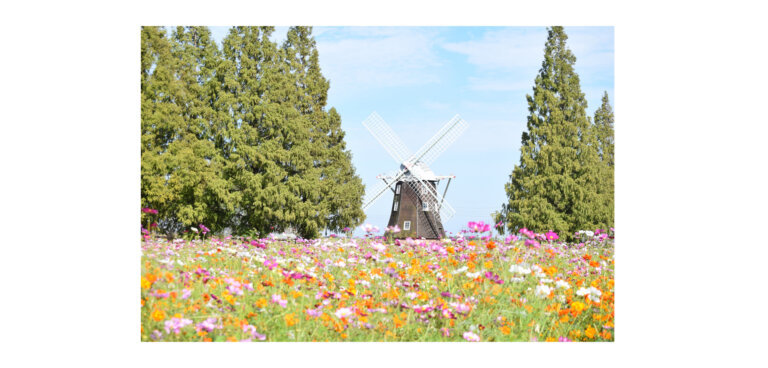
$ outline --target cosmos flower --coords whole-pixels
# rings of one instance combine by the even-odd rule
[[[476,334],[468,331],[469,332],[466,332],[462,335],[465,340],[472,342],[476,342],[480,341],[480,337]]]
[[[569,289],[570,287],[569,283],[563,280],[557,280],[555,284],[557,289]]]
[[[531,273],[531,269],[525,267],[521,265],[514,264],[510,266],[509,272],[510,272],[522,275],[526,275]]]
[[[546,240],[551,241],[560,239],[559,238],[559,236],[554,232],[550,230],[545,235]]]
[[[287,300],[283,299],[279,294],[273,294],[271,298],[271,301],[274,303],[278,304],[282,307],[285,308],[287,303]]]
[[[202,322],[196,325],[196,329],[198,332],[201,331],[210,332],[217,328],[221,328],[220,326],[216,326],[216,321],[217,323],[218,319],[214,317],[210,318],[209,318]]]
[[[174,317],[164,322],[166,333],[170,333],[171,329],[177,335],[180,333],[180,329],[192,323],[192,320],[188,319],[185,319],[177,317]]]
[[[354,313],[352,309],[348,308],[340,308],[333,314],[335,314],[337,318],[342,319],[340,318],[345,318],[353,315]]]
[[[543,298],[547,297],[551,292],[553,289],[550,287],[546,285],[538,284],[535,290],[535,293],[538,297]]]

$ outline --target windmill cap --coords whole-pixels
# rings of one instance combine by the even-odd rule
[[[404,164],[400,166],[401,169],[405,169],[409,171],[412,175],[422,180],[434,181],[438,180],[437,176],[434,173],[427,165],[420,161],[407,168]]]

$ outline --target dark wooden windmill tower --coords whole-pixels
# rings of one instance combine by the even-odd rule
[[[438,239],[445,236],[443,224],[454,215],[455,211],[444,198],[451,180],[454,176],[437,176],[427,167],[458,138],[467,127],[467,123],[457,115],[450,121],[416,153],[412,154],[380,116],[374,112],[362,123],[400,165],[400,170],[376,177],[383,181],[378,187],[368,192],[362,209],[367,209],[389,189],[394,194],[388,226],[397,226],[402,230],[394,236],[398,238],[415,238]],[[449,179],[441,196],[438,191],[438,183],[444,179]]]

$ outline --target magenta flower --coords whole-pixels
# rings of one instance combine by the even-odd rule
[[[449,337],[450,335],[450,330],[447,328],[441,328],[441,332],[444,337]]]
[[[185,289],[182,291],[182,295],[181,299],[187,299],[192,294],[192,290],[190,289]]]
[[[558,240],[559,238],[559,236],[554,232],[550,230],[550,231],[545,234],[546,240],[552,241],[554,240]]]
[[[150,214],[156,214],[159,212],[155,209],[149,208],[142,208],[142,212]]]

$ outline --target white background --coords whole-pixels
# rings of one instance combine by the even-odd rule
[[[486,366],[670,366],[756,366],[766,359],[758,354],[766,341],[764,270],[766,215],[765,173],[766,93],[764,12],[742,1],[703,6],[700,2],[643,1],[621,7],[613,1],[530,3],[446,1],[328,2],[293,1],[283,7],[274,2],[140,1],[125,3],[75,2],[5,3],[2,15],[2,144],[2,263],[3,269],[2,318],[3,360],[10,366],[199,366],[203,364],[293,366]],[[161,24],[390,25],[615,25],[616,59],[616,287],[617,291],[615,343],[309,344],[156,344],[139,342],[139,220],[140,140],[139,67],[140,26]]]

